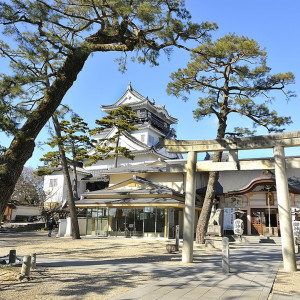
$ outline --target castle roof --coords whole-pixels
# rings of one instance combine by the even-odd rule
[[[129,83],[125,92],[114,104],[108,105],[102,105],[101,107],[103,112],[108,112],[117,108],[123,105],[127,105],[131,107],[133,110],[138,109],[145,108],[149,111],[158,116],[169,124],[174,124],[178,122],[178,120],[169,115],[164,105],[157,105],[149,100],[148,97],[145,97],[132,88],[131,83]]]

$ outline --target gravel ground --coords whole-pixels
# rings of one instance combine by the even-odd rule
[[[283,262],[281,265],[279,269],[273,285],[272,294],[276,293],[279,294],[295,295],[300,296],[300,264],[299,255],[297,255],[297,272],[289,273],[285,272],[283,269]],[[271,296],[270,299],[272,299]]]
[[[131,271],[102,269],[75,266],[69,267],[39,267],[32,271],[29,279],[18,280],[20,267],[0,268],[0,299],[109,299],[114,296],[125,292],[147,282],[158,279],[162,275],[154,273],[143,273]],[[0,257],[8,254],[10,249],[15,249],[18,257],[37,253],[37,261],[48,258],[53,259],[92,260],[104,262],[133,263],[157,263],[181,267],[185,265],[181,261],[181,253],[171,254],[166,253],[166,241],[161,239],[91,238],[83,238],[79,240],[74,240],[67,238],[58,238],[52,237],[48,239],[46,230],[36,232],[30,232],[6,234],[0,233]],[[300,264],[297,272],[289,274],[279,270],[273,288],[273,293],[300,294]],[[194,263],[200,262],[203,255],[220,255],[220,251],[196,248],[194,254]]]

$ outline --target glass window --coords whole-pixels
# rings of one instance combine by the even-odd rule
[[[126,229],[133,231],[134,229],[135,214],[135,210],[133,209],[125,209],[122,211],[126,211],[124,212],[123,212],[126,216],[125,222],[126,224]]]
[[[53,187],[57,186],[57,179],[50,179],[49,187]]]
[[[92,209],[87,209],[87,230],[86,234],[89,235],[91,235],[91,221],[92,213]]]
[[[144,210],[144,232],[155,232],[155,208],[151,207],[145,207]]]
[[[96,225],[97,219],[97,210],[95,209],[88,209],[87,212],[87,235],[95,235],[96,231],[96,229],[97,223]]]
[[[157,221],[156,232],[164,232],[165,226],[165,209],[163,208],[157,208]]]
[[[117,222],[116,218],[117,210],[116,208],[109,208],[108,211],[108,231],[112,231],[110,232],[116,231],[117,226]]]
[[[143,226],[144,214],[145,216],[143,209],[136,209],[135,212],[135,225],[136,233],[138,234],[142,234],[143,232]]]

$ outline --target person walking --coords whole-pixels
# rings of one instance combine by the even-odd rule
[[[56,223],[53,217],[51,217],[49,222],[48,227],[49,231],[48,232],[48,237],[51,237],[52,231],[54,227],[55,225],[56,227]]]

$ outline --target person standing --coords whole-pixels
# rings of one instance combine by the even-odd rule
[[[48,232],[48,237],[51,237],[52,231],[54,227],[55,225],[56,227],[56,223],[53,217],[51,217],[49,222],[48,227],[49,231]]]

